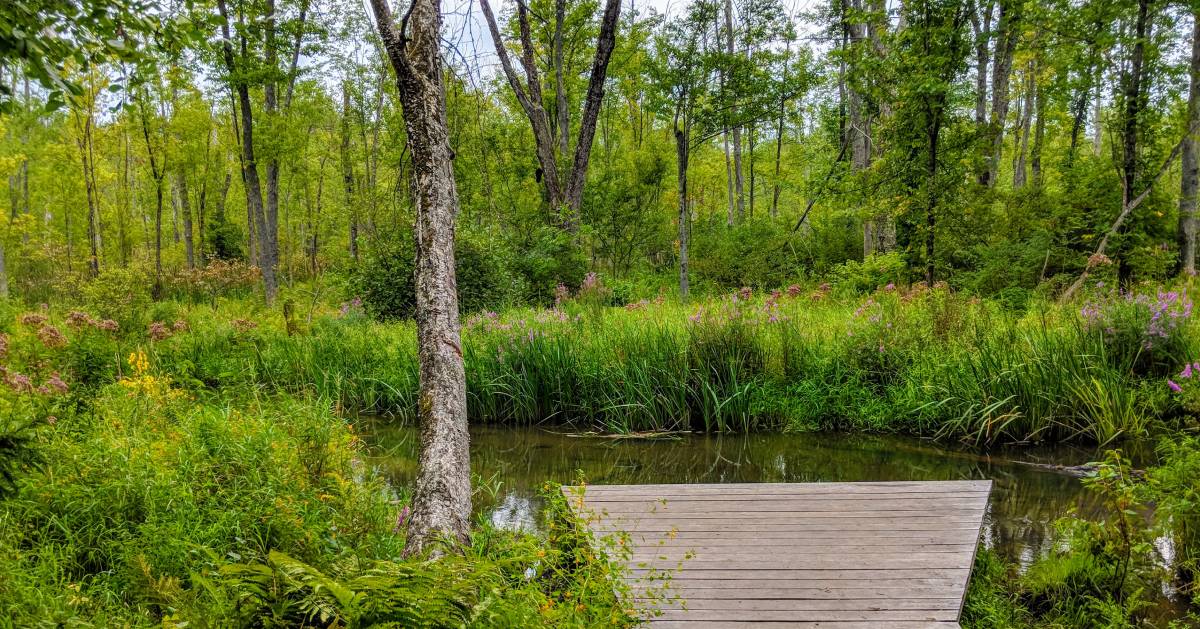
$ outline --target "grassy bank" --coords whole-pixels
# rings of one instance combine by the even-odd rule
[[[1186,294],[1151,290],[1138,295],[1096,294],[1089,301],[1065,307],[1040,301],[1017,313],[997,303],[917,288],[907,291],[884,288],[869,296],[835,296],[820,288],[763,295],[737,294],[696,304],[640,302],[621,308],[600,306],[579,297],[563,301],[558,308],[473,315],[464,322],[464,347],[472,421],[504,424],[552,423],[605,432],[660,430],[742,431],[823,429],[897,431],[981,442],[1043,440],[1107,443],[1121,437],[1145,435],[1155,423],[1187,422],[1188,409],[1165,381],[1200,354]],[[353,411],[413,418],[417,370],[412,324],[374,322],[349,306],[296,321],[289,336],[280,318],[232,304],[213,310],[203,307],[170,313],[186,322],[187,329],[148,343],[148,350],[170,375],[198,390],[255,387],[316,394]]]
[[[19,473],[15,489],[0,501],[0,627],[81,626],[169,627],[378,626],[435,627],[624,626],[629,620],[609,585],[613,568],[567,515],[565,503],[545,514],[557,523],[550,538],[499,530],[479,521],[467,552],[436,562],[399,559],[404,542],[403,497],[382,482],[361,462],[361,444],[352,425],[331,414],[330,404],[279,397],[199,402],[153,372],[153,362],[139,369],[136,356],[132,375],[101,390],[87,408],[75,413],[68,402],[26,434],[39,461]],[[40,398],[63,398],[51,391]]]

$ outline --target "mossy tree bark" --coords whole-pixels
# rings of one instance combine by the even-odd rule
[[[454,233],[459,204],[453,171],[439,43],[441,23],[440,0],[414,0],[397,29],[386,0],[370,0],[376,24],[395,73],[412,160],[412,188],[416,213],[414,234],[416,242],[416,317],[419,363],[419,414],[421,429],[418,479],[409,522],[406,554],[424,553],[442,539],[460,543],[467,541],[471,503],[465,376],[461,345],[454,258]]]

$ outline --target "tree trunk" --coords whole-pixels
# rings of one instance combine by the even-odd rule
[[[522,40],[522,63],[528,87],[527,92],[515,70],[488,0],[479,1],[494,44],[495,50],[505,76],[529,122],[534,135],[536,154],[540,169],[540,179],[546,200],[552,213],[561,211],[564,201],[555,155],[555,144],[548,117],[542,104],[542,95],[538,70],[534,62],[527,5],[519,2],[517,14]],[[560,218],[560,226],[567,227],[566,223]]]
[[[5,252],[5,242],[0,238],[0,299],[6,299],[10,297]]]
[[[683,123],[683,128],[680,128],[679,115],[677,112],[674,132],[677,161],[678,222],[679,256],[679,281],[681,300],[687,302],[689,289],[688,252],[690,230],[689,225],[690,215],[688,205],[688,187],[687,172],[688,168],[690,135],[687,122]]]
[[[272,301],[276,291],[275,269],[273,265],[268,264],[270,247],[266,235],[267,230],[261,183],[253,140],[253,112],[249,92],[249,86],[244,78],[235,78],[235,87],[241,118],[241,137],[243,185],[247,199],[249,231],[257,234],[258,262],[268,303]],[[222,17],[223,53],[227,69],[232,77],[238,77],[238,65],[235,61],[225,0],[217,0],[219,12]],[[247,43],[243,36],[240,40],[242,56],[246,54]],[[252,235],[250,251],[255,249]]]
[[[776,133],[776,143],[772,203],[769,216],[774,217],[778,216],[778,207],[781,191],[781,160],[786,112],[786,96],[780,95]],[[790,59],[790,38],[786,44],[783,71],[783,76],[787,77],[788,63]]]
[[[982,136],[986,133],[987,125],[988,66],[990,61],[989,45],[991,36],[991,24],[994,5],[993,0],[986,0],[982,7],[982,16],[974,5],[970,9],[972,25],[975,39],[976,74],[975,122],[977,130]]]
[[[559,149],[559,159],[565,160],[569,153],[569,136],[570,126],[569,107],[564,80],[563,32],[566,15],[566,0],[555,0],[555,27],[553,39],[553,62],[555,77],[555,85],[558,145]]]
[[[585,103],[566,195],[571,214],[571,231],[575,231],[578,226],[579,213],[590,157],[590,152],[604,95],[604,87],[608,66],[615,44],[615,40],[621,4],[621,0],[607,0],[601,22],[601,26],[585,99]]]
[[[354,177],[353,164],[350,158],[350,96],[348,82],[343,79],[342,88],[342,117],[340,155],[342,170],[345,205],[348,211],[349,233],[349,251],[352,259],[356,264],[359,259],[358,234],[358,210],[354,195]]]
[[[1200,10],[1193,14],[1192,47],[1189,70],[1189,95],[1187,105],[1187,121],[1189,128],[1183,144],[1181,158],[1182,164],[1178,227],[1178,236],[1180,252],[1179,270],[1188,275],[1195,275],[1197,227],[1200,223],[1197,214],[1197,194],[1200,187],[1200,165],[1198,161],[1198,146],[1200,131]]]
[[[1149,6],[1150,0],[1139,0],[1135,29],[1135,40],[1128,68],[1123,79],[1124,115],[1122,139],[1123,139],[1122,156],[1123,204],[1128,205],[1132,198],[1139,174],[1137,166],[1139,149],[1138,123],[1140,118],[1142,101],[1142,84],[1146,42],[1149,36],[1150,21]]]
[[[736,220],[740,221],[744,216],[745,210],[744,187],[742,164],[741,127],[736,122],[732,125],[731,132],[734,182],[735,192]],[[731,62],[735,52],[735,40],[733,27],[732,6],[732,0],[724,0],[724,12],[726,44],[726,52]]]
[[[729,134],[728,130],[724,130],[722,134],[726,174],[726,183],[727,199],[726,220],[727,226],[731,227],[736,224],[736,206],[734,184],[733,166]]]
[[[1021,8],[1022,0],[1000,0],[1000,9],[994,45],[992,76],[992,108],[989,127],[990,145],[990,154],[979,177],[979,184],[990,186],[995,184],[1004,142],[1004,127],[1007,117],[1010,99],[1009,84],[1012,64],[1016,46],[1020,34]]]
[[[459,208],[448,135],[440,46],[440,0],[413,0],[406,15],[407,33],[397,33],[386,0],[370,0],[385,49],[395,72],[413,164],[413,184],[416,218],[414,233],[417,246],[416,275],[416,317],[419,365],[418,407],[421,426],[419,469],[408,528],[407,554],[422,553],[441,537],[462,543],[467,540],[471,503],[465,374],[460,334],[454,260],[455,221]]]
[[[1017,149],[1014,159],[1013,188],[1018,189],[1025,185],[1027,178],[1027,166],[1026,161],[1031,134],[1034,103],[1035,77],[1035,67],[1034,62],[1030,60],[1024,72],[1025,86],[1024,100],[1018,112]]]
[[[1040,188],[1043,182],[1042,156],[1045,138],[1046,98],[1045,89],[1035,77],[1034,83],[1035,95],[1034,112],[1036,119],[1030,156],[1030,167],[1033,184]]]
[[[185,248],[186,265],[189,270],[195,268],[193,226],[190,201],[186,176],[183,172],[179,172],[176,177],[177,193],[182,217],[183,237]]]

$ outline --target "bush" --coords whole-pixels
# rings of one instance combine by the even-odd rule
[[[99,276],[84,285],[81,292],[82,304],[92,313],[103,319],[113,320],[117,322],[120,332],[137,334],[144,330],[148,320],[146,314],[151,301],[152,278],[144,272],[130,268],[109,268],[102,271]]]
[[[354,297],[359,297],[368,313],[379,319],[409,319],[415,315],[415,244],[405,231],[404,234],[380,238],[371,243],[363,260],[352,271],[346,284]],[[456,242],[455,261],[460,313],[465,314],[492,309],[499,309],[513,300],[517,282],[507,267],[501,247],[494,247],[479,239],[460,235]]]
[[[888,253],[869,255],[861,262],[854,260],[847,261],[833,268],[831,275],[836,285],[858,292],[870,292],[889,284],[899,285],[906,276],[906,262],[901,252],[893,251]]]
[[[509,246],[513,252],[512,267],[523,280],[523,294],[519,296],[525,303],[547,306],[554,303],[556,287],[562,285],[573,291],[580,287],[588,270],[588,262],[581,249],[575,243],[570,235],[556,228],[543,227],[531,232],[527,237],[511,242]]]

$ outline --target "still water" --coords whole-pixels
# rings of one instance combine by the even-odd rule
[[[589,484],[959,480],[990,479],[995,482],[984,524],[984,543],[1023,566],[1050,549],[1054,541],[1054,521],[1074,511],[1086,516],[1098,513],[1098,502],[1074,477],[1027,464],[1079,465],[1098,457],[1094,450],[1072,448],[1001,450],[984,455],[904,437],[821,433],[732,435],[687,435],[674,439],[620,439],[573,435],[546,429],[473,426],[470,463],[481,485],[492,488],[476,498],[476,510],[499,526],[536,528],[539,505],[535,493],[543,481],[573,483],[580,472]],[[396,487],[409,486],[416,473],[417,434],[413,427],[377,424],[370,439],[373,462]]]

